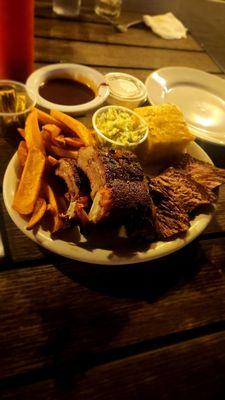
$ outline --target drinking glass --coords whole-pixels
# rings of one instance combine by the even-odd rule
[[[95,5],[95,12],[96,14],[104,17],[104,16],[110,18],[117,18],[120,16],[122,0],[96,0]]]
[[[35,106],[36,100],[36,95],[29,89],[29,93],[25,85],[20,82],[9,80],[0,80],[0,92],[7,90],[13,90],[15,94],[20,94],[20,103],[19,107],[13,108],[6,109],[4,110],[0,109],[0,130],[3,135],[7,136],[8,139],[12,139],[13,144],[15,144],[16,138],[19,138],[19,135],[17,133],[17,128],[24,128],[25,122],[27,116],[31,110]],[[9,103],[7,100],[7,108],[9,107]]]
[[[67,17],[74,17],[78,15],[79,15],[80,11],[81,4],[81,0],[53,0],[53,10],[56,14]]]

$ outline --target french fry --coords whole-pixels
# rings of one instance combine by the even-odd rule
[[[36,110],[33,110],[28,116],[26,120],[25,127],[25,138],[27,145],[28,149],[31,149],[36,148],[43,152],[44,152],[44,147],[43,138],[39,128],[37,114]]]
[[[52,212],[50,213],[54,213],[54,210],[51,204],[47,204],[47,211]]]
[[[53,157],[49,155],[47,158],[47,163],[48,161],[49,166],[54,167],[58,164],[58,160]]]
[[[83,142],[86,146],[94,144],[93,143],[93,138],[88,128],[79,121],[75,119],[70,116],[63,113],[57,110],[51,110],[51,116],[52,116],[56,119],[62,123],[75,133],[74,134],[78,135]]]
[[[94,129],[89,129],[89,132],[92,138],[92,145],[95,145],[97,142],[96,137],[96,133]]]
[[[49,148],[49,147],[52,143],[52,139],[51,134],[50,132],[45,130],[46,129],[42,129],[41,133],[42,135],[44,145],[45,149],[45,150]]]
[[[48,151],[56,156],[60,157],[71,158],[77,159],[78,155],[78,151],[71,150],[65,149],[63,149],[59,147],[52,145],[51,144],[48,148]]]
[[[59,216],[59,209],[56,197],[54,192],[50,185],[46,183],[45,186],[46,195],[49,203],[48,208],[52,214],[53,218],[53,225],[51,231],[53,233],[57,231],[62,228],[63,224],[62,220]]]
[[[60,121],[59,121],[49,114],[46,113],[36,108],[34,109],[36,110],[38,117],[38,121],[42,124],[40,125],[45,125],[49,124],[51,125],[55,125],[61,129],[65,129],[65,128],[64,124],[60,123]]]
[[[47,124],[42,127],[42,129],[51,133],[51,137],[54,138],[60,135],[62,131],[63,130],[56,125],[54,124]]]
[[[36,202],[32,216],[28,223],[27,228],[27,230],[31,230],[36,224],[40,222],[46,211],[47,205],[45,199],[39,197]]]
[[[34,148],[28,149],[28,154],[19,184],[18,188],[15,194],[13,203],[13,207],[19,214],[26,215],[32,213],[40,190],[42,177],[44,172],[45,166],[45,157],[43,153],[40,149]]]
[[[23,138],[25,139],[25,130],[21,128],[17,128],[17,130],[22,137]]]
[[[66,145],[65,137],[62,135],[60,135],[54,138],[52,138],[52,139],[53,144],[55,144],[60,147],[63,147],[63,149]]]
[[[75,138],[75,137],[73,138],[69,137],[65,137],[64,139],[66,144],[70,146],[71,147],[75,148],[79,148],[83,146],[84,146],[84,144],[80,138]]]
[[[24,166],[25,165],[28,153],[28,151],[26,143],[23,139],[22,141],[20,141],[17,151],[17,154],[19,161],[20,164],[23,168]]]

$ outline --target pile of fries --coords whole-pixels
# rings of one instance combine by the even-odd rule
[[[93,132],[79,121],[57,110],[52,110],[50,115],[43,112],[34,108],[27,118],[25,125],[25,129],[17,129],[23,138],[18,147],[17,153],[22,172],[17,190],[14,197],[13,208],[20,214],[29,217],[27,228],[29,230],[33,229],[46,215],[50,221],[49,229],[52,234],[62,228],[60,197],[49,179],[54,173],[54,169],[58,162],[58,158],[64,157],[77,158],[78,151],[81,146],[86,146],[95,144],[95,138]]]

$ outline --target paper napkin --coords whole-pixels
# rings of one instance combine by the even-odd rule
[[[151,28],[154,33],[165,39],[178,39],[185,38],[187,37],[186,32],[187,32],[187,28],[183,25],[181,21],[175,17],[173,13],[169,12],[168,13],[154,16],[146,15],[143,16],[143,20],[146,25]]]

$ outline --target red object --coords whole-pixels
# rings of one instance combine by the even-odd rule
[[[34,0],[0,0],[0,79],[12,79],[20,81],[25,81],[33,69],[34,38]]]

